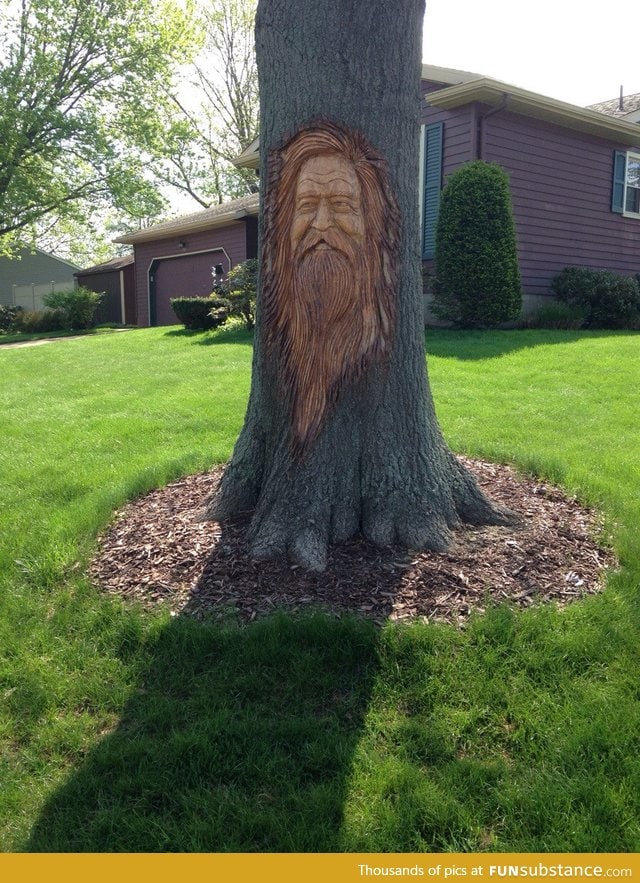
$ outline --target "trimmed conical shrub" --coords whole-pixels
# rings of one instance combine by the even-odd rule
[[[463,327],[490,327],[516,319],[521,311],[522,297],[515,231],[507,173],[499,166],[478,160],[465,165],[451,175],[442,193],[436,235],[434,302],[431,309],[440,318]]]

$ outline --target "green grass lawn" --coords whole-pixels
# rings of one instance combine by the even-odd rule
[[[442,428],[454,450],[510,463],[557,481],[603,511],[623,568],[610,577],[606,592],[565,609],[491,610],[461,631],[445,625],[388,625],[380,629],[358,618],[279,614],[246,627],[199,622],[140,610],[99,594],[82,576],[99,530],[128,498],[228,457],[242,422],[250,380],[251,339],[239,330],[192,334],[175,329],[155,329],[57,342],[48,346],[0,350],[2,420],[0,474],[0,851],[573,851],[640,852],[640,335],[526,331],[483,333],[429,332],[429,375]]]

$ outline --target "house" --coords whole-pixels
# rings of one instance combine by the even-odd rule
[[[48,292],[69,290],[75,287],[74,272],[80,269],[76,265],[36,248],[31,248],[24,246],[14,258],[0,257],[0,304],[20,306],[27,310],[40,310],[44,308],[43,298]]]
[[[524,296],[523,309],[530,310],[550,296],[550,281],[564,266],[579,265],[605,268],[631,276],[640,270],[640,94],[623,99],[583,108],[474,73],[423,64],[422,68],[420,190],[423,259],[426,270],[432,270],[440,193],[449,175],[462,165],[478,158],[501,165],[509,174]],[[240,167],[259,168],[258,139],[235,162]]]
[[[620,97],[591,105],[590,104],[589,108],[630,122],[640,122],[640,93],[636,93],[625,96],[621,87]]]
[[[118,238],[116,242],[132,245],[134,250],[135,278],[134,282],[137,324],[141,326],[177,324],[177,319],[171,308],[170,300],[175,297],[208,295],[212,292],[214,267],[221,266],[224,274],[234,266],[249,258],[257,257],[259,197],[256,193],[140,230]]]
[[[97,324],[108,323],[135,325],[137,321],[135,286],[134,255],[129,254],[76,272],[74,275],[78,285],[104,294],[96,315]]]
[[[420,116],[421,120],[420,195],[422,226],[422,253],[427,279],[432,270],[440,195],[448,176],[463,164],[478,159],[499,164],[509,175],[524,298],[523,309],[529,311],[550,297],[550,280],[566,266],[578,265],[605,268],[630,276],[640,271],[640,105],[639,96],[627,96],[620,110],[620,100],[583,108],[474,73],[423,64]],[[134,245],[138,325],[175,323],[168,301],[172,296],[209,293],[211,266],[221,263],[224,269],[257,254],[257,194],[124,236],[116,241]],[[255,140],[236,160],[238,167],[259,169],[259,139]]]
[[[524,309],[531,309],[550,296],[550,280],[566,266],[580,265],[608,269],[628,276],[640,272],[640,128],[632,117],[612,115],[598,109],[578,107],[486,77],[424,65],[422,83],[422,180],[423,258],[429,268],[433,264],[439,197],[445,178],[464,163],[477,159],[499,164],[509,175],[524,297]]]

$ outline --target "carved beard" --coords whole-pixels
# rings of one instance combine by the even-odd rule
[[[374,346],[380,335],[380,319],[373,305],[373,293],[366,290],[369,277],[361,249],[347,235],[328,232],[323,234],[311,233],[298,244],[293,256],[292,295],[288,300],[288,318],[284,356],[284,370],[286,386],[290,392],[293,444],[297,454],[301,455],[318,436],[328,409],[336,404],[345,385],[358,379],[370,362]],[[327,243],[331,248],[317,248],[320,241]]]

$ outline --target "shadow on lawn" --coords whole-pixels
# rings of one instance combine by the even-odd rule
[[[520,329],[483,331],[479,330],[457,330],[434,328],[428,328],[425,333],[427,355],[464,360],[482,360],[496,358],[519,350],[528,349],[543,345],[565,344],[606,337],[637,337],[639,332],[629,331],[605,331],[537,330]]]
[[[338,851],[343,810],[355,747],[359,740],[378,664],[378,631],[372,623],[354,618],[334,619],[319,615],[289,617],[278,614],[245,627],[202,624],[189,617],[177,618],[154,640],[140,685],[125,708],[116,730],[104,737],[83,764],[47,803],[24,848],[29,852],[291,852]]]
[[[208,346],[218,344],[232,344],[253,345],[253,333],[241,325],[235,324],[228,328],[223,326],[209,331],[188,329],[184,328],[173,328],[165,332],[164,336],[170,338],[183,338],[190,339],[192,343],[204,346]]]

